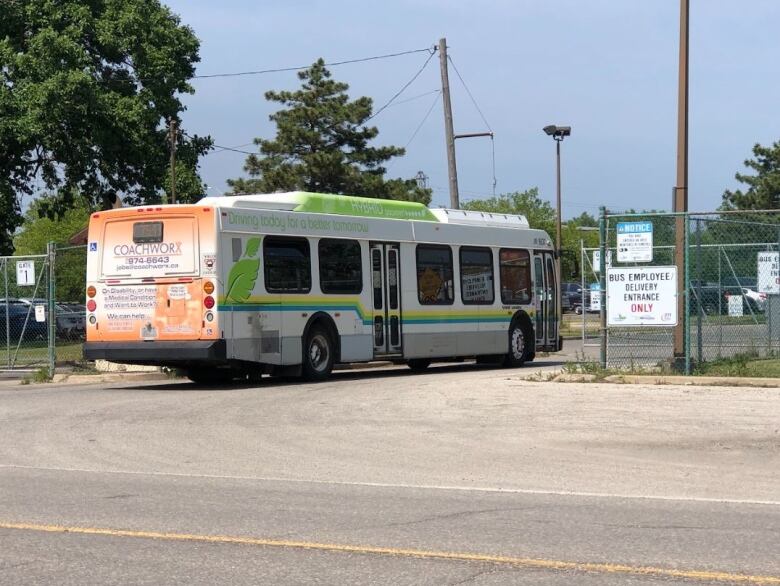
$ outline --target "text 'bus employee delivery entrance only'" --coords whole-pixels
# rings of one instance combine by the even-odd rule
[[[677,324],[677,269],[673,266],[661,267],[637,267],[611,268],[607,270],[607,317],[609,326],[673,326]]]

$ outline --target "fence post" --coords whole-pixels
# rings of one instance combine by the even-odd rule
[[[606,304],[607,300],[606,293],[606,255],[608,249],[606,239],[606,218],[607,214],[605,206],[600,206],[599,226],[600,244],[600,272],[599,276],[600,314],[600,365],[602,369],[606,369],[607,365],[607,345]]]
[[[702,268],[701,245],[701,218],[696,218],[696,244],[697,256],[696,260],[697,270],[697,305],[698,309],[697,314],[697,361],[700,365],[703,361],[703,338],[702,321],[703,317],[702,296]]]
[[[5,287],[4,296],[6,300],[5,307],[6,350],[7,358],[7,368],[10,369],[11,365],[10,342],[10,330],[9,307],[8,301],[10,297],[9,294],[8,271],[8,259],[7,257],[3,259],[4,277],[4,281]]]
[[[685,371],[686,376],[691,374],[691,359],[690,336],[690,283],[689,264],[690,248],[689,243],[690,221],[687,211],[684,215],[684,223],[683,221],[684,231],[683,239],[684,245],[684,257],[683,261],[684,267],[684,307],[685,311],[683,317],[684,337]]]
[[[56,360],[55,347],[56,332],[55,285],[55,274],[56,244],[50,241],[47,245],[48,279],[48,313],[49,317],[48,354],[49,378],[53,378],[55,371],[55,364]]]

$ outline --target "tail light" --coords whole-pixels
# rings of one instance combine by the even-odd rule
[[[89,286],[87,289],[87,295],[90,299],[95,297],[96,295],[96,288],[93,286]]]
[[[207,309],[211,309],[215,306],[215,301],[213,297],[209,295],[210,296],[206,296],[203,300],[204,305]]]
[[[87,307],[88,311],[93,312],[96,310],[97,305],[94,299],[89,299],[87,303]]]
[[[215,288],[214,284],[210,281],[206,281],[204,284],[203,289],[205,293],[209,295],[213,293]]]

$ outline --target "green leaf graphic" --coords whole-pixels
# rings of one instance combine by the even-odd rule
[[[245,302],[249,297],[254,287],[259,273],[260,263],[260,259],[242,259],[235,263],[229,274],[226,298],[237,302]]]
[[[250,257],[255,257],[259,249],[261,240],[260,238],[250,238],[247,242],[245,253],[245,256]]]
[[[226,299],[238,302],[244,302],[249,298],[254,287],[259,273],[260,265],[260,259],[255,259],[260,247],[261,238],[250,238],[247,242],[243,258],[235,263],[231,269],[229,274],[227,288]]]

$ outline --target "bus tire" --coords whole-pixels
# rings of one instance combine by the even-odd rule
[[[509,331],[509,351],[506,355],[503,363],[505,367],[519,367],[523,365],[533,351],[533,346],[534,342],[532,330],[520,319],[513,321]]]
[[[411,372],[419,373],[425,371],[429,367],[431,363],[431,359],[410,359],[407,363],[408,367],[413,371]]]
[[[314,381],[321,381],[326,379],[330,376],[334,364],[335,354],[335,345],[326,328],[318,324],[310,328],[305,338],[303,346],[302,369],[302,375],[305,380]]]

